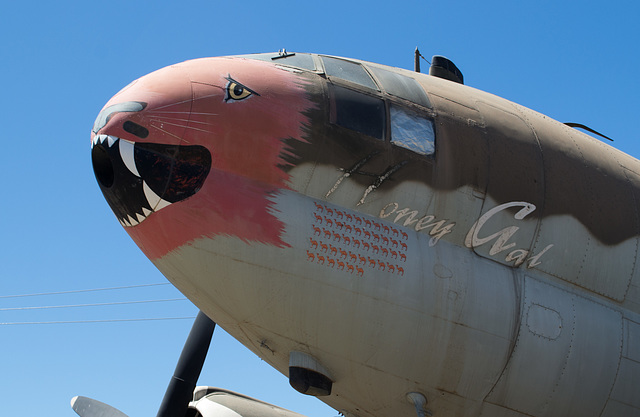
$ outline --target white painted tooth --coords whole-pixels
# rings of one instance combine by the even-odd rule
[[[105,138],[106,140],[107,135],[106,135],[103,134],[99,135],[98,139],[101,144],[104,143]]]
[[[154,209],[154,211],[158,211],[170,205],[171,205],[171,203],[165,200],[161,199],[160,200]]]
[[[135,226],[140,223],[135,219],[129,215],[128,218],[128,222],[133,226]]]
[[[121,157],[123,161],[127,167],[130,171],[132,173],[138,177],[141,177],[137,170],[135,163],[134,154],[134,147],[136,146],[133,144],[135,143],[121,139],[119,141],[119,148]]]
[[[149,204],[155,212],[157,211],[171,204],[171,203],[164,200],[157,195],[144,181],[143,184],[143,188],[145,196]]]
[[[108,146],[109,147],[113,146],[113,145],[118,139],[119,138],[115,137],[109,135],[107,138]]]
[[[145,217],[145,218],[149,216],[149,215],[154,212],[150,210],[149,210],[144,207],[141,209],[143,210],[143,214]]]
[[[122,218],[124,219],[119,219],[119,221],[123,227],[130,227],[131,225],[132,224],[128,223],[127,219],[126,219]]]
[[[161,198],[154,193],[146,183],[147,182],[143,182],[143,190],[148,203],[153,210],[155,210],[156,205],[158,204],[161,199]]]
[[[140,223],[146,219],[146,217],[141,214],[137,213],[136,214],[136,218],[137,216],[138,223]]]
[[[92,149],[93,147],[93,146],[97,144],[98,140],[98,135],[94,134],[94,137],[92,139]]]

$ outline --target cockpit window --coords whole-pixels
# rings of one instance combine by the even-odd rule
[[[374,81],[366,71],[360,64],[353,62],[341,59],[323,56],[322,59],[324,64],[326,75],[330,77],[336,77],[374,90],[378,89]]]
[[[425,107],[431,107],[429,99],[421,86],[415,79],[377,67],[371,66],[369,68],[378,79],[387,93],[410,101]]]
[[[391,142],[396,145],[403,147],[422,155],[432,155],[435,151],[435,134],[434,125],[432,120],[404,107],[392,104],[390,108]]]
[[[306,54],[298,54],[293,54],[282,57],[276,56],[272,57],[271,60],[274,63],[310,70],[315,70],[315,64],[312,55]]]
[[[244,55],[241,57],[269,62],[281,65],[314,71],[316,70],[314,60],[312,55],[303,53],[293,53],[283,56],[277,53],[265,53],[261,54]]]
[[[378,139],[384,139],[386,112],[383,100],[354,90],[335,85],[331,85],[332,105],[332,122],[343,127],[359,132]]]

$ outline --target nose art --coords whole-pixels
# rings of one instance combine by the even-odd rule
[[[123,226],[134,226],[145,220],[149,215],[171,204],[187,199],[200,190],[211,168],[211,155],[207,148],[197,145],[185,146],[138,142],[133,142],[107,135],[95,135],[91,153],[94,172],[101,189],[108,203]]]

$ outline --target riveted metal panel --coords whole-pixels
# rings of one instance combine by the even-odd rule
[[[609,401],[605,409],[600,417],[640,417],[640,409],[635,408],[629,405],[615,401]]]
[[[638,411],[640,410],[640,362],[633,361],[627,358],[623,358],[620,365],[614,388],[611,394],[611,399],[634,408]]]
[[[489,104],[478,100],[477,105],[486,123],[487,144],[489,149],[487,191],[490,196],[499,195],[501,200],[486,199],[482,210],[483,215],[469,234],[465,242],[467,247],[472,247],[477,254],[510,266],[520,266],[525,260],[533,256],[532,249],[538,225],[540,208],[543,204],[544,183],[540,147],[532,130],[522,118],[516,114],[514,109],[499,107],[497,103]],[[479,231],[485,218],[486,226],[483,231]],[[496,233],[492,235],[486,233],[489,229]]]
[[[640,362],[640,324],[629,320],[624,321],[625,332],[624,339],[625,341],[623,351],[623,356],[637,362]]]
[[[639,224],[632,183],[621,165],[622,155],[609,146],[589,136],[530,110],[522,110],[530,120],[541,143],[545,174],[545,202],[536,247],[552,243],[557,256],[550,262],[540,265],[538,269],[597,293],[619,301],[624,299],[634,272],[638,247],[637,235]],[[625,163],[638,164],[625,159]]]
[[[599,416],[607,403],[607,394],[613,386],[622,349],[622,319],[619,313],[595,302],[526,276],[521,322],[518,339],[512,355],[502,376],[486,400],[492,403],[535,416],[565,416],[570,415]],[[577,402],[567,402],[566,397],[583,399]]]
[[[628,416],[640,416],[640,324],[630,320],[624,320],[624,342],[622,352],[622,357],[614,386],[609,399],[604,415],[607,416],[621,415]]]

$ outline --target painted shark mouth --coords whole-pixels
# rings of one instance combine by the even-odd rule
[[[211,168],[211,154],[205,147],[196,145],[186,146],[160,144],[144,142],[133,142],[113,136],[100,134],[94,136],[92,143],[92,162],[95,176],[108,203],[121,224],[125,227],[137,226],[151,214],[172,204],[186,199],[200,190]]]

